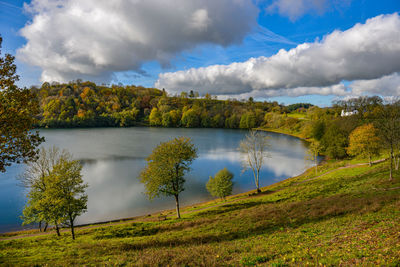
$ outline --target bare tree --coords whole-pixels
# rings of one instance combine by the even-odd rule
[[[245,139],[240,142],[239,150],[245,154],[245,157],[243,161],[243,172],[250,168],[253,172],[255,182],[257,189],[258,194],[261,192],[259,184],[259,174],[263,164],[265,158],[270,156],[267,150],[270,147],[269,142],[269,138],[261,132],[252,130],[246,135]]]
[[[390,161],[390,167],[389,180],[393,180],[393,167],[394,151],[399,144],[400,140],[400,101],[393,101],[381,106],[375,114],[375,123],[379,132],[380,137],[383,142],[385,148],[389,149],[390,153],[389,159]]]
[[[318,172],[318,158],[319,154],[321,151],[321,146],[319,142],[314,140],[314,141],[311,142],[309,147],[307,153],[306,159],[313,161],[315,166],[315,174],[319,173]]]

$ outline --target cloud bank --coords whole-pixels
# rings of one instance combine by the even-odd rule
[[[385,96],[400,96],[400,73],[393,73],[395,74],[388,75],[378,79],[366,80],[357,81],[353,82],[350,86],[352,93],[356,95],[362,95],[365,93],[375,94],[379,94]]]
[[[200,44],[209,43],[224,46],[240,42],[243,38],[256,24],[258,9],[250,0],[110,0],[33,0],[30,4],[25,6],[25,10],[32,15],[32,21],[21,30],[21,35],[27,39],[27,44],[17,51],[17,57],[25,62],[42,68],[41,81],[58,81],[62,82],[80,78],[104,82],[110,81],[114,72],[130,70],[141,71],[141,65],[148,61],[157,61],[166,67],[175,55],[183,51],[192,49]]]
[[[248,93],[269,95],[273,96],[286,94],[287,95],[326,94],[323,92],[331,92],[341,95],[346,94],[345,87],[340,83],[344,80],[349,81],[362,80],[353,85],[354,90],[367,83],[363,80],[377,79],[400,71],[400,16],[396,13],[391,15],[381,15],[367,20],[365,24],[358,24],[345,31],[335,31],[325,36],[322,40],[311,43],[305,43],[287,51],[282,49],[276,54],[270,57],[264,57],[252,58],[244,62],[225,65],[215,65],[207,67],[182,71],[160,74],[155,86],[159,88],[164,88],[173,92],[186,91],[190,89],[196,90],[202,93],[209,93],[218,95],[225,94],[244,94]]]

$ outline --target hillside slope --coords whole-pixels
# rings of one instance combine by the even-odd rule
[[[395,177],[393,182],[388,181],[387,161],[370,166],[359,165],[349,168],[339,168],[352,163],[344,161],[326,163],[319,170],[317,176],[312,169],[301,175],[264,188],[262,194],[256,195],[249,193],[232,196],[224,203],[216,201],[185,208],[182,220],[177,220],[170,216],[165,221],[160,221],[160,215],[156,214],[115,225],[101,225],[77,230],[77,240],[73,241],[66,230],[59,239],[54,233],[11,240],[4,240],[8,235],[0,235],[0,265],[99,265],[103,264],[118,265],[154,265],[205,266],[228,265],[240,266],[267,265],[375,265],[400,266],[400,176]],[[163,215],[173,214],[172,210]],[[17,237],[25,233],[16,233]]]

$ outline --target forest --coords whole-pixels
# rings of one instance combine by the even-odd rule
[[[240,128],[245,129],[258,127],[264,124],[265,114],[269,112],[285,113],[299,109],[308,109],[312,104],[295,104],[286,107],[275,102],[256,102],[251,98],[244,100],[231,99],[227,100],[219,100],[208,94],[202,97],[196,92],[182,93],[178,96],[169,96],[165,90],[130,85],[130,86],[115,85],[109,86],[99,86],[92,82],[83,82],[78,80],[67,84],[51,83],[45,83],[39,88],[32,86],[31,90],[38,97],[40,104],[40,113],[38,117],[40,121],[37,126],[42,127],[126,127],[139,125],[145,126],[181,127],[228,128]]]
[[[207,94],[201,98],[197,92],[183,92],[179,95],[170,95],[164,90],[131,85],[126,86],[120,85],[97,85],[92,82],[77,80],[66,84],[52,83],[45,83],[40,87],[31,88],[40,105],[36,127],[56,128],[87,127],[119,127],[142,126],[167,127],[251,129],[256,128],[282,132],[303,138],[317,141],[319,145],[318,152],[334,159],[341,159],[348,156],[349,137],[352,131],[364,124],[382,122],[382,109],[386,105],[381,97],[363,97],[333,102],[332,107],[322,108],[306,103],[299,103],[285,106],[271,101],[258,102],[251,98],[244,100],[231,99],[225,100],[218,100],[216,96]],[[349,116],[342,116],[341,111],[355,111],[359,113]]]

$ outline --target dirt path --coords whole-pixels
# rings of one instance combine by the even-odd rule
[[[83,226],[78,226],[74,229],[77,231],[89,229],[120,225],[136,222],[145,216],[139,216],[137,217],[133,217],[128,219],[124,219],[102,223],[98,223],[93,225]],[[31,237],[42,236],[52,234],[56,234],[55,230],[52,229],[46,232],[33,233],[24,235],[20,235],[8,237],[0,237],[0,241],[20,239],[22,238]],[[231,200],[223,202],[217,203],[217,204],[194,210],[186,211],[181,212],[181,214],[186,214],[203,211],[208,209],[222,206],[233,203],[244,199],[242,198],[236,198]],[[310,181],[314,180],[338,170],[357,167],[367,165],[370,163],[359,163],[357,164],[349,165],[341,167],[334,169],[315,177],[296,183],[297,184],[301,184]],[[68,228],[63,228],[59,231],[63,233],[68,232],[71,230]],[[281,191],[282,189],[274,191],[262,192],[265,194],[269,194]],[[372,161],[373,164],[379,163],[384,161],[387,159],[380,159],[382,160]],[[248,196],[251,198],[261,196],[258,194],[254,194],[256,195]],[[165,218],[169,218],[174,217],[171,215],[166,215]],[[158,212],[154,214],[162,214],[162,212]]]

